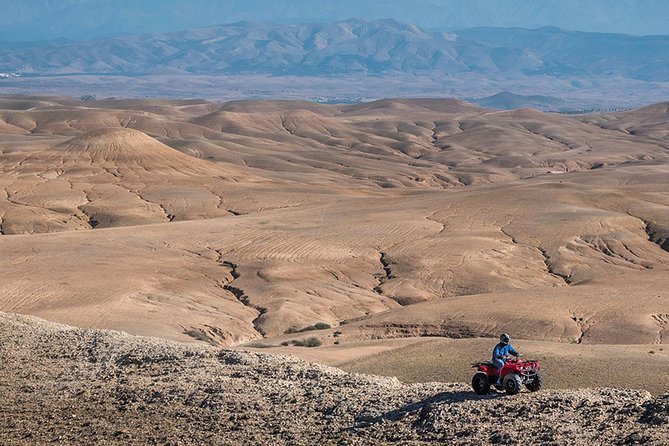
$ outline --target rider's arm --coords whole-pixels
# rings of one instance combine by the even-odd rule
[[[509,352],[515,356],[518,356],[519,354],[519,353],[514,347],[509,344]]]

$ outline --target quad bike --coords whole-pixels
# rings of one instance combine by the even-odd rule
[[[478,370],[472,378],[472,387],[477,394],[482,395],[488,394],[492,385],[498,390],[504,390],[507,394],[514,395],[520,392],[522,385],[525,385],[529,391],[534,392],[540,390],[543,385],[543,379],[539,369],[540,367],[538,361],[534,360],[523,360],[517,358],[513,359],[508,359],[504,366],[499,371],[490,361],[474,363],[471,365]],[[502,379],[498,380],[500,371]]]

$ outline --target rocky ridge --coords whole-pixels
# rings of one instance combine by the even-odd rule
[[[405,385],[394,379],[352,374],[288,357],[256,354],[133,336],[118,332],[77,329],[31,317],[0,313],[0,419],[0,443],[8,445],[55,443],[60,444],[292,444],[426,444],[430,443],[477,444],[665,444],[669,438],[669,395],[653,397],[648,392],[607,388],[523,393],[513,398],[495,394],[478,398],[466,384],[433,383]]]

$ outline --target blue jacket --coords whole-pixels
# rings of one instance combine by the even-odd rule
[[[511,344],[503,344],[500,342],[494,347],[492,355],[494,359],[500,359],[504,361],[504,357],[510,354],[517,355],[519,354]]]

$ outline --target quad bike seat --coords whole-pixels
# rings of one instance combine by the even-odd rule
[[[471,364],[474,366],[482,366],[495,367],[492,361],[485,361],[483,362],[478,362]]]

